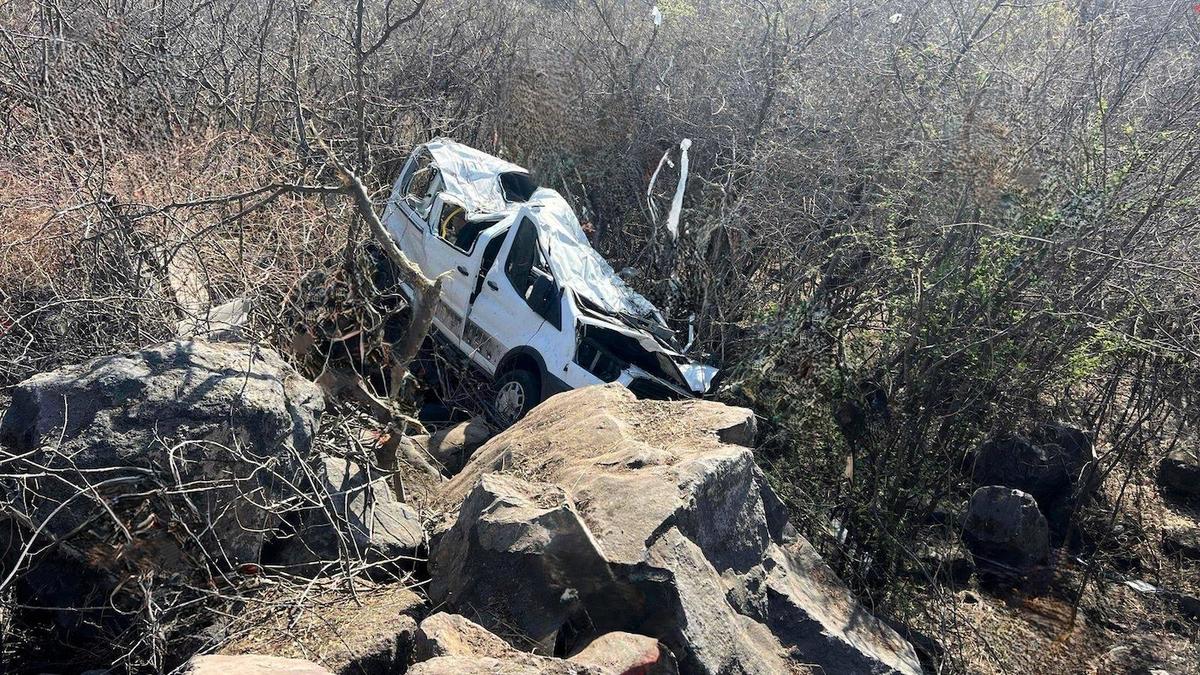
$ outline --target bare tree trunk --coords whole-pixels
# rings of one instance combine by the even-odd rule
[[[354,201],[356,209],[371,230],[373,237],[396,268],[401,278],[413,291],[414,297],[410,299],[412,308],[410,323],[403,345],[394,365],[394,378],[402,378],[430,328],[434,309],[440,295],[443,278],[430,279],[401,251],[380,220],[360,178],[338,159],[322,139],[321,144],[325,149],[343,184],[343,189]]]

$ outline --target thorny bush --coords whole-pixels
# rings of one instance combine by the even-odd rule
[[[986,435],[1053,418],[1074,422],[1099,440],[1101,474],[1118,488],[1102,509],[1137,520],[1144,481],[1158,456],[1196,432],[1200,355],[1200,15],[1185,3],[828,2],[450,1],[128,3],[104,8],[85,2],[25,2],[0,5],[1,124],[0,384],[8,385],[49,366],[165,337],[193,302],[174,280],[194,274],[210,299],[249,295],[267,332],[292,282],[345,245],[344,205],[259,186],[329,183],[312,133],[321,133],[384,198],[400,163],[415,144],[445,134],[524,164],[573,202],[601,251],[727,371],[719,397],[753,406],[763,418],[762,454],[802,528],[878,611],[907,616],[921,595],[900,581],[935,509],[956,508],[969,492],[961,460]],[[693,140],[680,239],[668,235],[662,221],[679,175],[678,142]],[[1080,554],[1093,562],[1119,546],[1103,517],[1085,524]]]

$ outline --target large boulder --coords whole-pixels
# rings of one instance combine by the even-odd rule
[[[1185,501],[1193,501],[1200,500],[1200,455],[1195,448],[1184,448],[1180,447],[1173,450],[1160,461],[1158,469],[1158,482],[1164,492],[1172,496]]]
[[[461,473],[444,486],[439,499],[457,516],[431,544],[431,598],[509,636],[515,630],[544,654],[568,652],[602,633],[624,631],[650,636],[664,643],[678,658],[682,671],[702,673],[779,673],[814,664],[830,672],[920,672],[913,647],[861,607],[806,541],[795,537],[783,507],[754,463],[750,449],[727,441],[751,442],[754,422],[751,411],[704,401],[639,401],[624,387],[608,385],[561,393],[535,408],[527,417],[483,446]]]
[[[970,499],[963,527],[963,538],[974,556],[979,569],[998,575],[1022,575],[1030,572],[1047,561],[1049,554],[1049,527],[1033,496],[1021,491],[1002,486],[987,486],[977,489]]]
[[[135,588],[121,580],[151,572],[159,577],[201,573],[212,565],[227,569],[258,564],[264,541],[281,519],[274,508],[302,476],[300,457],[309,453],[324,398],[316,385],[301,377],[273,351],[249,345],[177,341],[126,354],[101,358],[35,376],[14,387],[11,406],[0,423],[0,446],[13,456],[10,471],[28,476],[5,482],[9,503],[23,505],[15,518],[38,534],[32,550],[56,540],[56,555],[68,557],[94,597],[71,599],[85,605],[107,606],[112,587]],[[38,584],[60,585],[51,574],[24,574],[35,598],[42,595]]]
[[[1065,534],[1073,509],[1087,498],[1095,488],[1095,451],[1090,438],[1079,429],[1060,423],[1047,423],[1034,428],[1028,435],[1002,434],[987,440],[975,451],[972,469],[973,484],[978,487],[1000,485],[1017,489],[1033,495],[1058,539]]]
[[[287,538],[286,543],[269,561],[303,572],[317,573],[325,564],[342,560],[361,560],[372,563],[406,567],[424,545],[425,536],[418,512],[397,499],[385,473],[372,473],[358,464],[341,458],[321,456],[314,462],[309,505],[300,512],[296,532]]]

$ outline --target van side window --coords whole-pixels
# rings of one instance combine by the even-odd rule
[[[555,283],[549,267],[537,244],[537,229],[530,220],[524,219],[519,225],[514,237],[504,268],[505,274],[517,292],[535,312],[552,323],[557,328],[561,330],[561,310],[559,289]]]
[[[422,218],[428,220],[435,197],[441,191],[443,182],[437,166],[433,163],[432,156],[426,151],[422,151],[414,163],[412,169],[406,177],[401,190],[405,202]]]
[[[526,298],[532,283],[532,269],[538,257],[536,229],[528,219],[524,219],[519,225],[514,237],[505,265],[505,274],[519,295]]]
[[[481,220],[472,221],[467,218],[467,214],[464,208],[451,202],[444,201],[439,218],[439,222],[435,231],[439,237],[464,253],[470,253],[479,234],[495,223],[495,219],[489,221]]]

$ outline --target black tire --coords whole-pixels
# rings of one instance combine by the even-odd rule
[[[502,429],[510,426],[520,419],[531,409],[541,401],[541,388],[540,379],[535,374],[523,369],[515,369],[504,373],[495,382],[495,393],[492,406],[493,421]]]

